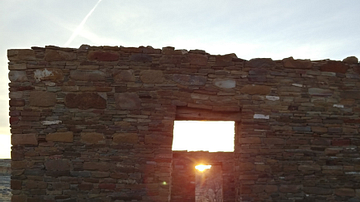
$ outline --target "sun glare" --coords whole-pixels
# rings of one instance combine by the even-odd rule
[[[224,152],[234,152],[234,145],[235,123],[234,121],[174,121],[173,141],[172,150],[176,151],[180,150],[195,151]]]
[[[213,166],[210,165],[207,165],[199,164],[200,165],[196,165],[195,168],[196,169],[201,172],[205,172],[204,171],[209,169]]]

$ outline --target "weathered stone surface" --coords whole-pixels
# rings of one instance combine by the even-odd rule
[[[270,58],[255,58],[245,63],[247,64],[244,65],[251,67],[262,68],[266,68],[264,69],[269,68],[275,66],[275,62]]]
[[[164,76],[162,71],[158,70],[144,70],[140,72],[140,78],[143,83],[162,83],[164,80]]]
[[[329,96],[333,95],[333,91],[329,89],[314,88],[310,88],[309,87],[308,92],[310,95],[319,96]]]
[[[347,72],[348,66],[343,63],[339,61],[328,61],[328,62],[320,67],[320,70],[323,71],[339,73],[343,73],[343,74]]]
[[[11,144],[15,146],[16,145],[38,145],[37,135],[35,134],[12,134],[11,139]]]
[[[121,71],[120,71],[114,74],[114,78],[115,82],[131,82],[135,81],[134,71],[132,70],[123,70]]]
[[[119,53],[112,51],[90,51],[88,54],[88,58],[89,60],[106,61],[115,61],[119,60]]]
[[[150,135],[145,135],[145,144],[160,145],[171,145],[172,139],[172,138],[167,136],[161,135],[156,135],[148,134]]]
[[[216,63],[215,61],[216,66],[229,66],[233,64],[232,59],[236,59],[237,58],[236,54],[229,54],[225,55],[220,55],[216,56]]]
[[[36,81],[49,81],[58,82],[63,81],[64,77],[63,78],[63,73],[61,69],[46,68],[44,69],[39,69],[34,71],[34,77]]]
[[[205,85],[206,81],[207,83],[207,78],[202,76],[189,75],[181,74],[174,74],[172,77],[173,81],[174,81],[180,84],[185,85],[198,85],[200,86]]]
[[[271,88],[270,86],[258,85],[246,85],[240,89],[240,91],[241,93],[255,95],[253,94],[265,95],[269,94],[271,90]]]
[[[360,99],[360,91],[341,91],[340,94],[340,96],[344,99]]]
[[[353,56],[350,56],[344,59],[343,60],[342,62],[350,64],[357,64],[359,62],[357,57]]]
[[[328,188],[316,187],[304,187],[303,189],[305,193],[310,194],[323,195],[327,195],[332,194],[333,190],[332,192],[332,189]]]
[[[84,170],[90,170],[105,171],[110,170],[112,167],[108,164],[110,163],[102,162],[84,162],[83,166]]]
[[[286,141],[284,139],[278,138],[264,138],[263,141],[265,144],[272,144],[276,145],[281,144],[285,144]]]
[[[296,193],[301,191],[301,185],[280,185],[279,190],[280,192],[289,193]]]
[[[360,66],[354,58],[334,63],[327,60],[316,61],[287,59],[274,61],[270,59],[255,59],[247,61],[238,58],[233,54],[221,56],[212,55],[200,50],[177,50],[173,48],[155,49],[148,47],[131,48],[106,46],[94,47],[84,45],[78,49],[53,47],[35,48],[30,51],[9,51],[10,81],[10,121],[12,136],[12,195],[26,194],[24,201],[132,201],[149,201],[166,202],[169,198],[179,201],[195,201],[195,195],[196,179],[193,166],[195,162],[202,162],[223,167],[216,175],[223,178],[223,201],[356,201],[359,197],[358,179],[360,169],[358,164],[360,141],[358,137],[360,120],[359,93]],[[199,152],[171,151],[174,120],[208,120],[235,121],[234,152]],[[2,178],[0,174],[0,191]]]
[[[116,104],[117,108],[122,109],[138,109],[141,105],[141,101],[139,97],[136,93],[117,93],[119,94],[115,94],[115,96]]]
[[[103,71],[97,70],[88,71],[86,70],[74,70],[70,72],[70,78],[75,80],[84,81],[101,81],[105,80],[106,76],[106,75]]]
[[[46,49],[45,54],[45,60],[48,61],[55,61],[72,60],[76,60],[76,56],[77,57],[75,52],[69,52],[57,50]]]
[[[207,64],[208,58],[206,55],[198,54],[188,54],[189,63],[193,65],[205,66]]]
[[[283,63],[284,67],[289,68],[306,69],[308,69],[312,67],[312,64],[310,60],[294,60],[293,57],[289,57],[291,58],[287,58],[283,59]]]
[[[304,165],[299,165],[298,168],[298,170],[307,174],[312,173],[316,172],[314,171],[319,171],[321,170],[321,166],[317,164],[302,164]]]
[[[113,142],[119,144],[123,143],[134,144],[138,143],[139,139],[137,134],[135,133],[115,133],[113,136]]]
[[[86,133],[81,133],[81,141],[88,144],[91,144],[104,143],[105,138],[103,134],[102,133],[90,132],[84,132]]]
[[[339,188],[341,189],[336,189],[334,193],[339,196],[355,196],[355,191],[354,189],[344,188]]]
[[[54,106],[55,105],[57,101],[56,98],[56,94],[51,92],[43,91],[32,91],[31,90],[29,99],[30,103],[31,106],[46,107]]]
[[[45,162],[45,166],[46,170],[55,171],[61,171],[70,170],[70,162],[71,161],[62,159],[58,159],[56,160],[49,160]]]
[[[73,142],[73,132],[56,132],[54,133],[50,133],[46,135],[46,141],[63,142]]]
[[[216,80],[214,81],[214,85],[220,88],[230,89],[231,88],[235,88],[236,84],[236,81],[232,79],[223,79],[221,80]]]
[[[12,61],[17,61],[22,60],[27,61],[36,60],[35,52],[33,50],[23,49],[9,49],[7,52],[8,59]]]
[[[141,62],[150,62],[152,61],[152,57],[150,55],[141,53],[135,53],[137,54],[133,54],[130,56],[130,60],[132,61]]]
[[[13,82],[20,81],[18,82],[23,82],[28,80],[27,77],[26,72],[22,71],[10,71],[9,74],[9,80]]]
[[[70,108],[88,109],[93,108],[98,109],[102,109],[106,108],[106,100],[98,94],[96,93],[82,93],[78,94],[72,93],[68,93],[65,98],[65,105]]]

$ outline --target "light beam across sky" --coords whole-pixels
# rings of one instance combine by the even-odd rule
[[[99,4],[102,0],[99,0],[95,5],[85,17],[81,22],[77,28],[75,30],[71,36],[68,40],[64,45],[65,46],[69,46],[71,43],[75,38],[81,31],[88,18],[89,18]]]

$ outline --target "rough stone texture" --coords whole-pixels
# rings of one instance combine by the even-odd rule
[[[38,143],[37,137],[36,134],[12,134],[11,143],[13,145],[37,145]]]
[[[29,96],[30,106],[47,107],[54,106],[56,103],[56,94],[52,92],[44,91],[31,91]]]
[[[81,136],[81,141],[82,141],[89,144],[96,144],[101,142],[105,139],[103,134],[94,132],[85,132],[87,133],[82,133]]]
[[[40,69],[34,71],[34,76],[35,80],[40,81],[45,81],[50,80],[48,81],[58,82],[63,81],[63,73],[61,69],[46,68],[38,70]]]
[[[289,202],[312,201],[360,201],[360,139],[359,135],[360,113],[360,65],[357,59],[352,57],[340,61],[324,60],[313,61],[288,58],[281,60],[259,58],[248,61],[238,58],[235,54],[221,55],[211,55],[201,50],[177,50],[172,47],[157,49],[150,47],[93,47],[85,45],[77,49],[50,46],[28,50],[8,50],[10,85],[10,120],[12,136],[12,171],[11,184],[13,201],[47,201],[51,202],[92,201],[142,201],[147,202],[184,201],[184,195],[194,196],[190,165],[191,159],[201,160],[212,159],[216,163],[222,163],[224,201],[283,201]],[[235,120],[235,151],[228,156],[215,153],[180,152],[178,157],[171,149],[174,120]]]
[[[73,142],[73,132],[69,131],[70,132],[60,132],[50,133],[46,135],[46,141],[63,142]]]
[[[162,83],[164,81],[163,72],[159,70],[143,70],[145,71],[141,71],[140,76],[141,81],[144,83]]]
[[[122,109],[137,109],[140,107],[141,101],[136,93],[118,93],[120,94],[115,94],[115,96],[116,104],[117,108]]]
[[[96,93],[82,93],[78,94],[72,93],[70,93],[66,95],[65,101],[65,105],[70,108],[88,109],[93,108],[98,109],[102,109],[106,108],[106,99],[105,99],[98,94]]]
[[[134,144],[138,143],[139,140],[138,135],[137,133],[115,133],[113,136],[113,142],[119,144],[127,143],[130,144]]]

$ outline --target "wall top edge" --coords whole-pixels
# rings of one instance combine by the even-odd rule
[[[151,46],[127,47],[121,46],[92,46],[84,44],[77,48],[62,47],[50,45],[44,47],[40,47],[34,46],[29,49],[8,49],[7,51],[9,60],[11,61],[11,56],[19,54],[31,54],[31,52],[52,51],[74,52],[75,53],[81,52],[96,51],[112,52],[129,53],[127,54],[136,53],[140,53],[152,55],[152,54],[173,55],[178,55],[197,54],[209,56],[223,56],[230,57],[236,60],[249,61],[261,59],[266,59],[271,61],[275,61],[294,60],[308,62],[336,61],[340,61],[338,60],[325,59],[317,60],[304,59],[298,58],[300,59],[295,59],[291,56],[287,58],[280,60],[273,60],[270,58],[255,58],[248,60],[237,57],[235,53],[231,53],[222,55],[212,55],[203,50],[195,49],[191,50],[181,49],[175,49],[175,47],[169,46],[164,47],[160,48],[154,48]],[[359,62],[357,56],[349,56],[345,58],[340,62],[350,64],[358,64]]]

